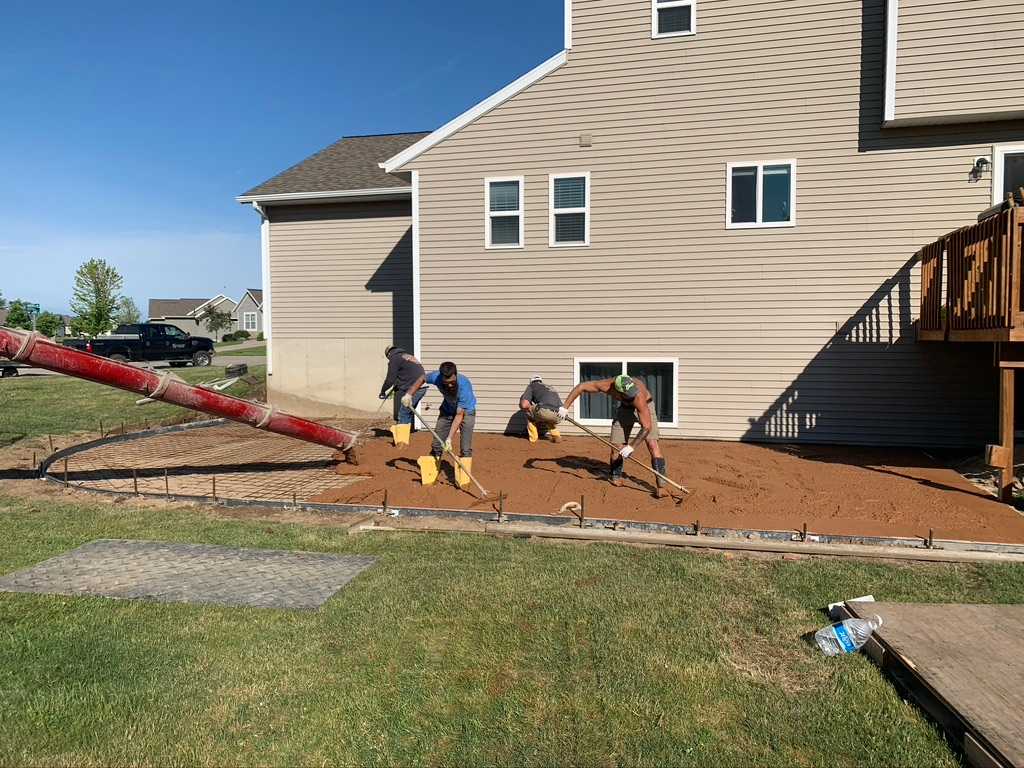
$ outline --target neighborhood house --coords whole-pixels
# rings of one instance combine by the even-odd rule
[[[479,430],[506,430],[525,384],[536,373],[564,394],[577,382],[625,373],[643,378],[656,401],[662,435],[670,437],[928,445],[976,444],[994,435],[998,376],[991,344],[919,341],[919,252],[1024,186],[1024,95],[1019,78],[1006,75],[1024,51],[1024,16],[1015,5],[978,0],[833,0],[738,3],[728,0],[567,0],[564,49],[434,132],[347,137],[237,198],[260,214],[270,400],[311,415],[345,406],[375,410],[387,344],[401,345],[432,366],[453,359],[476,386]],[[583,397],[574,413],[583,424],[608,425],[610,414],[603,399]]]
[[[262,289],[248,289],[240,300],[236,302],[222,294],[210,299],[197,298],[193,299],[149,299],[148,321],[172,324],[194,336],[216,337],[217,342],[226,335],[241,330],[247,331],[254,338],[264,330],[262,302]],[[232,325],[214,334],[207,328],[206,320],[211,311],[231,314]]]

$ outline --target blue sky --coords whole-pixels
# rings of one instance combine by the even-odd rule
[[[125,290],[144,310],[149,297],[237,295],[260,284],[258,218],[253,211],[234,202],[235,196],[343,136],[433,129],[562,48],[563,0],[518,0],[514,4],[449,0],[443,3],[337,1],[333,2],[42,2],[5,1],[0,36],[0,290],[5,297],[34,300],[55,311],[67,311],[76,266],[92,257],[106,258],[125,275]]]

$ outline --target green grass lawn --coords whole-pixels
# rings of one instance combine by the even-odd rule
[[[825,623],[819,609],[832,600],[870,593],[884,600],[1014,602],[1024,593],[1024,568],[1012,566],[898,566],[842,561],[757,560],[610,545],[570,546],[470,536],[384,533],[349,536],[337,528],[218,518],[197,510],[61,501],[26,501],[0,495],[0,573],[22,568],[96,538],[135,538],[376,555],[381,560],[317,612],[304,613],[0,593],[0,765],[246,764],[285,765],[687,765],[958,766],[941,737],[864,656],[827,659],[801,637]]]
[[[216,349],[216,353],[228,356],[266,356],[266,345],[239,349],[223,348],[219,345]]]
[[[24,438],[49,434],[58,435],[84,431],[98,431],[101,419],[105,430],[119,429],[123,419],[127,427],[142,427],[147,421],[151,425],[172,423],[194,417],[194,412],[161,403],[135,406],[138,395],[69,377],[51,376],[20,376],[0,380],[0,447]],[[223,378],[224,368],[174,368],[175,374],[193,384]],[[241,381],[227,392],[240,397],[250,397],[261,388],[245,381]],[[261,366],[250,369],[251,379],[263,381],[266,369]]]

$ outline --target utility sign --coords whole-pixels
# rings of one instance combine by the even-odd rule
[[[27,312],[31,315],[36,315],[40,314],[40,306],[37,302],[32,304],[27,304],[25,305]]]

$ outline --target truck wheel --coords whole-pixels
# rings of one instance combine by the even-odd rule
[[[125,363],[129,361],[128,357],[122,354],[114,354],[110,356],[111,360],[119,362]]]
[[[207,367],[211,365],[212,361],[212,354],[207,351],[199,351],[194,354],[193,361],[194,366],[199,367]]]

